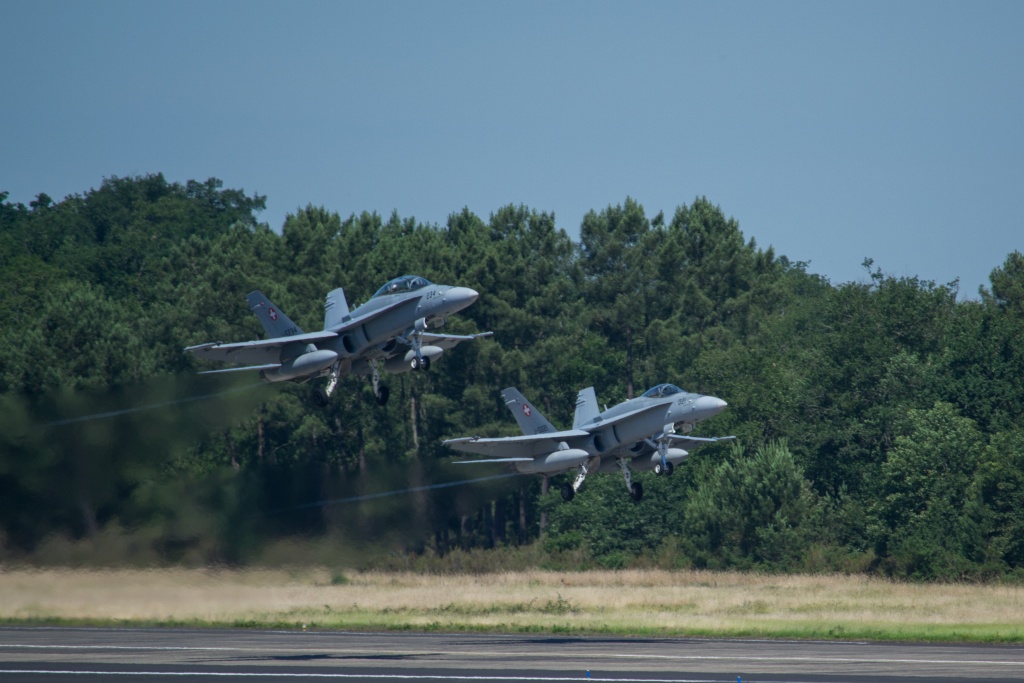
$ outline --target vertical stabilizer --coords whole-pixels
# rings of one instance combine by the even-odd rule
[[[350,320],[350,310],[344,294],[343,288],[337,288],[327,294],[324,305],[325,310],[324,325],[324,330],[329,330],[333,327],[340,325]]]
[[[247,295],[246,299],[250,308],[260,321],[269,338],[276,338],[296,335],[304,333],[295,323],[278,308],[261,292],[257,290]]]
[[[581,429],[584,425],[591,424],[600,416],[600,412],[597,401],[595,391],[593,387],[588,387],[579,391],[576,403],[574,418],[573,429]]]
[[[502,391],[502,398],[516,419],[524,435],[551,433],[558,431],[540,412],[535,406],[528,402],[516,388],[511,387]]]

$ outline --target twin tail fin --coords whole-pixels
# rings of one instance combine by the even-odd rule
[[[525,399],[518,389],[511,387],[500,392],[506,405],[511,411],[524,435],[551,433],[558,431],[541,413],[536,407]]]

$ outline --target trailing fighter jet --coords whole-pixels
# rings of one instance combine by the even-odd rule
[[[314,389],[313,398],[316,405],[325,406],[340,377],[348,374],[371,375],[375,397],[379,405],[387,404],[389,389],[381,383],[380,372],[426,371],[443,352],[463,341],[491,335],[487,332],[469,335],[443,335],[426,330],[443,326],[448,317],[472,304],[479,296],[472,288],[434,284],[419,276],[406,275],[387,282],[365,303],[350,311],[342,288],[335,289],[326,295],[324,327],[320,332],[305,333],[261,292],[255,291],[246,296],[247,302],[267,332],[267,339],[235,343],[213,342],[187,347],[185,351],[205,360],[233,363],[244,367],[208,371],[200,374],[253,370],[266,382],[305,382],[321,377],[328,377],[326,387]]]
[[[687,457],[688,451],[704,443],[732,440],[734,436],[702,438],[688,435],[694,425],[721,412],[728,404],[717,397],[688,393],[671,384],[659,384],[642,395],[600,412],[593,386],[578,392],[572,430],[558,431],[515,387],[502,390],[502,396],[523,431],[523,436],[491,438],[469,437],[448,440],[443,443],[455,450],[490,456],[487,460],[458,461],[458,464],[509,463],[520,473],[558,474],[578,466],[579,472],[574,482],[562,484],[561,490],[562,500],[571,501],[589,473],[621,471],[631,497],[638,502],[643,496],[642,484],[631,480],[630,467],[639,471],[652,470],[659,475],[671,475],[675,465]]]

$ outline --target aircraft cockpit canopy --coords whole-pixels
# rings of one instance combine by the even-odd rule
[[[665,383],[667,384],[660,384],[650,389],[641,396],[651,398],[659,398],[666,397],[685,392],[675,385]]]
[[[431,282],[419,276],[409,275],[405,275],[389,281],[380,288],[371,298],[387,295],[404,293],[417,290],[432,284]]]

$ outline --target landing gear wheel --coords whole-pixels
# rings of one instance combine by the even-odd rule
[[[425,372],[430,369],[431,362],[429,357],[425,356],[421,359],[420,369]]]
[[[674,466],[672,462],[666,462],[664,470],[664,476],[671,476],[674,471]]]
[[[378,405],[383,406],[387,404],[389,397],[389,390],[387,386],[381,385],[378,390],[375,396],[375,399]]]
[[[413,357],[410,363],[411,369],[414,371],[419,371],[422,366],[419,358]]]
[[[656,476],[661,476],[666,473],[666,468],[660,463],[656,463],[654,467],[654,472]]]
[[[632,482],[630,489],[630,497],[635,501],[640,501],[643,496],[643,488],[640,482]]]
[[[565,482],[561,487],[560,491],[563,500],[567,502],[571,501],[574,497],[575,491],[571,485]]]
[[[314,402],[317,406],[322,408],[326,406],[329,402],[329,398],[325,390],[321,388],[316,388],[313,393],[312,397]]]

